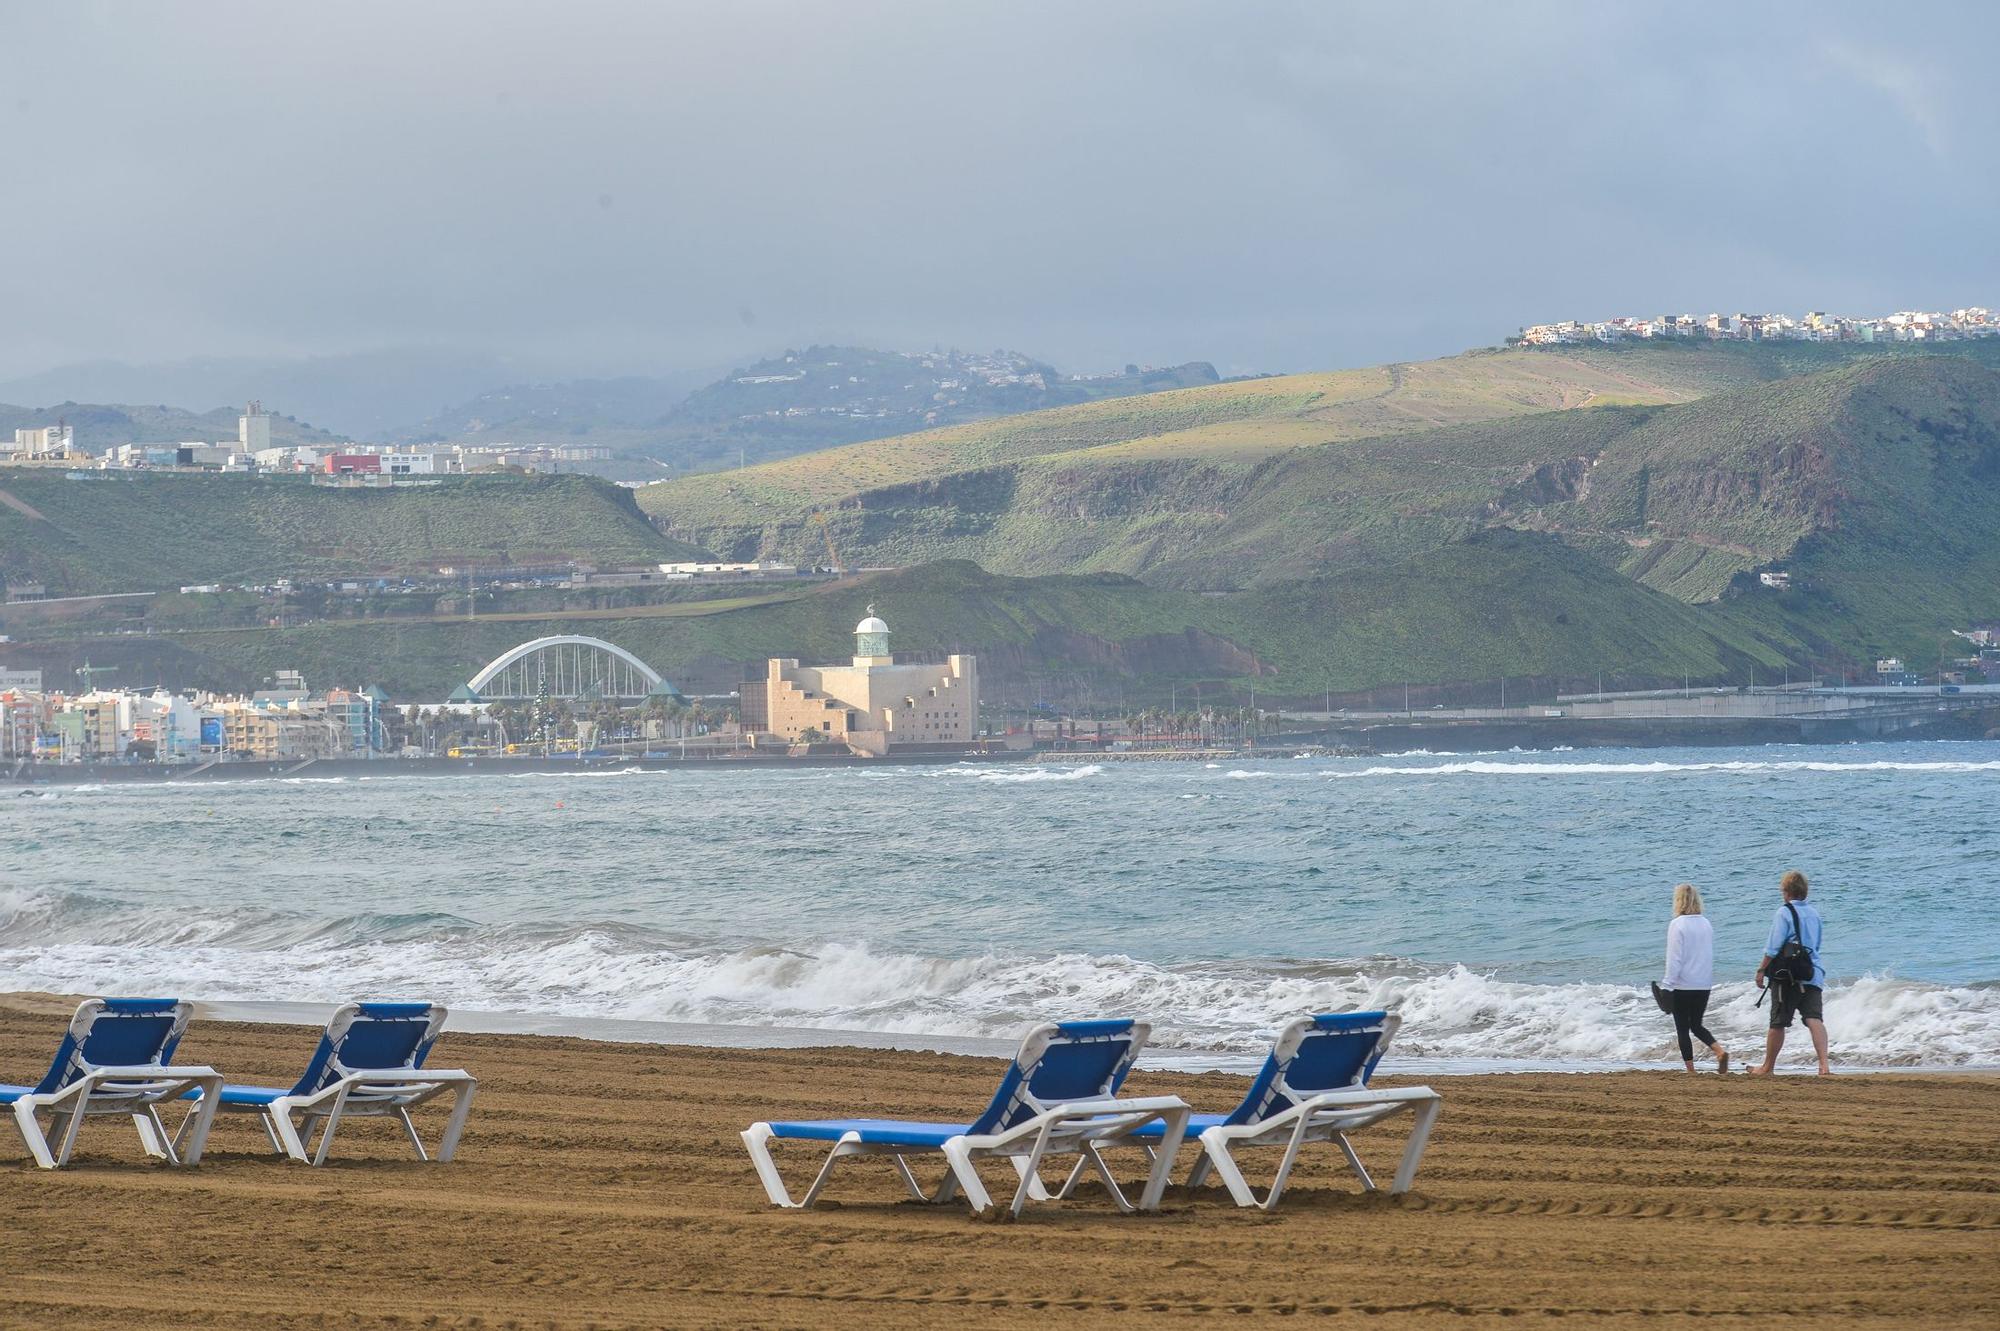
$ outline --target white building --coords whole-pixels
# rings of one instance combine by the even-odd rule
[[[63,456],[71,452],[74,444],[74,429],[64,422],[54,426],[29,429],[15,429],[15,452],[29,456]]]
[[[252,455],[271,448],[271,416],[262,410],[260,402],[252,400],[247,406],[245,414],[239,417],[239,434],[238,445],[241,452]]]

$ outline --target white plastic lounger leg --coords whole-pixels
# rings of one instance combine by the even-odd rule
[[[1041,1161],[1046,1151],[1054,1123],[1045,1123],[1035,1138],[1027,1157],[1015,1156],[1010,1158],[1019,1175],[1020,1181],[1009,1207],[1011,1216],[1018,1218],[1030,1196],[1039,1191],[1044,1198],[1047,1194],[1037,1175]]]
[[[14,1103],[13,1108],[17,1129],[39,1168],[54,1169],[57,1165],[46,1136],[35,1114],[36,1103],[25,1097]]]
[[[951,1170],[970,1208],[976,1213],[983,1213],[992,1206],[991,1198],[973,1166],[965,1137],[948,1138],[942,1148]]]
[[[131,1116],[145,1154],[151,1158],[164,1159],[169,1163],[177,1165],[181,1163],[174,1138],[169,1134],[160,1118],[157,1105],[151,1105]]]
[[[1232,1156],[1230,1145],[1232,1135],[1226,1128],[1218,1126],[1206,1130],[1200,1137],[1204,1158],[1211,1164],[1213,1171],[1220,1179],[1236,1205],[1240,1207],[1255,1207],[1258,1203]]]
[[[420,1162],[429,1162],[430,1158],[423,1145],[407,1109],[399,1106],[394,1112],[404,1129]]]
[[[1157,1150],[1153,1152],[1153,1162],[1147,1185],[1140,1199],[1139,1208],[1145,1211],[1157,1211],[1162,1201],[1184,1138],[1191,1110],[1183,1107],[1164,1111],[1160,1115],[1164,1123],[1164,1132]]]
[[[448,1163],[453,1159],[469,1117],[477,1084],[476,1080],[468,1078],[455,1086],[455,1100],[451,1114],[440,1142],[436,1158],[439,1163]]]
[[[741,1134],[766,1193],[773,1204],[788,1209],[803,1209],[811,1207],[828,1181],[836,1163],[843,1156],[855,1153],[859,1143],[858,1133],[848,1132],[836,1141],[804,1195],[794,1201],[783,1182],[768,1146],[775,1134],[767,1123],[757,1123]],[[910,1181],[905,1167],[905,1180]]]
[[[75,1145],[80,1135],[80,1130],[86,1116],[80,1101],[65,1113],[57,1114],[51,1124],[52,1129],[61,1124],[62,1142],[56,1161],[57,1167],[65,1167],[71,1160]]]
[[[1274,1207],[1282,1195],[1311,1121],[1310,1117],[1301,1115],[1288,1141],[1269,1190],[1260,1208],[1268,1211]]]
[[[347,1089],[344,1085],[335,1096],[331,1107],[325,1116],[319,1144],[312,1161],[315,1167],[321,1166],[327,1157],[337,1126],[344,1111],[347,1097]]]
[[[1029,1188],[1028,1196],[1033,1200],[1040,1201],[1051,1201],[1051,1195],[1036,1171],[1030,1168],[1027,1157],[1017,1156],[1009,1158],[1019,1177]]]
[[[774,1134],[768,1123],[756,1123],[740,1135],[752,1159],[753,1165],[771,1203],[776,1206],[794,1209],[799,1205],[792,1200],[770,1155],[769,1144]]]
[[[287,1158],[297,1163],[308,1163],[309,1158],[292,1117],[294,1110],[294,1102],[291,1097],[280,1097],[269,1104],[262,1113],[267,1129]]]
[[[1417,1103],[1416,1116],[1401,1162],[1392,1182],[1390,1193],[1397,1195],[1407,1193],[1412,1186],[1434,1123],[1442,1107],[1442,1099],[1434,1097]]]
[[[1365,1191],[1377,1191],[1376,1185],[1354,1148],[1346,1133],[1335,1133],[1335,1139],[1342,1150],[1350,1167],[1360,1180]]]

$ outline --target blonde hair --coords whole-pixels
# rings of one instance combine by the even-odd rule
[[[1673,906],[1675,916],[1703,914],[1703,902],[1697,887],[1688,883],[1681,883],[1674,888]]]

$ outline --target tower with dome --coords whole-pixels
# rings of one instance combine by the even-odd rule
[[[960,748],[979,737],[976,657],[952,654],[939,663],[897,663],[890,648],[891,629],[872,602],[853,630],[854,646],[850,665],[807,666],[794,658],[770,658],[760,691],[754,681],[742,691],[745,729],[776,743],[820,742],[842,744],[857,754],[884,756],[892,749]]]

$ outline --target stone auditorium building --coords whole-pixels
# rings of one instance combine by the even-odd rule
[[[883,756],[891,747],[969,744],[976,739],[979,724],[976,657],[952,654],[941,664],[896,664],[889,648],[890,629],[870,604],[867,616],[854,629],[855,651],[851,665],[802,666],[795,658],[770,658],[760,693],[754,680],[743,689],[745,728],[795,742],[820,736],[861,753]]]

